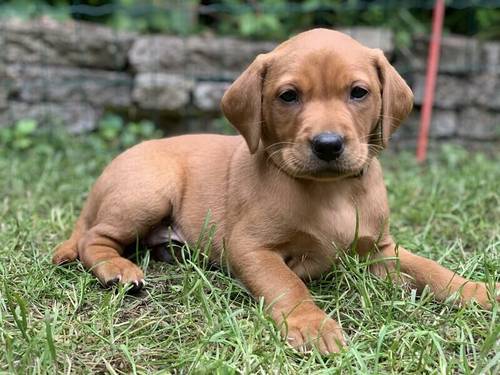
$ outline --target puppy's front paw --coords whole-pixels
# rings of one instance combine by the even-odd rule
[[[306,313],[292,313],[286,320],[286,325],[283,329],[283,334],[290,345],[301,352],[305,352],[310,350],[314,347],[323,354],[335,353],[340,351],[346,345],[342,329],[335,320],[331,319],[322,310],[318,309],[314,311]]]
[[[500,302],[500,283],[496,283],[495,290],[490,290],[487,284],[480,282],[471,282],[466,284],[465,284],[461,293],[463,303],[467,304],[475,301],[485,309],[491,309],[493,305],[492,302],[495,301],[498,303]]]
[[[110,287],[116,284],[131,284],[131,291],[139,291],[144,285],[144,275],[141,269],[135,264],[126,258],[120,257],[117,257],[106,260],[99,261],[92,269],[92,271],[104,287]]]

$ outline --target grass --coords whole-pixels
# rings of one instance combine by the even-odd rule
[[[323,357],[316,353],[301,356],[286,346],[259,301],[254,301],[237,282],[222,272],[205,268],[202,263],[187,260],[176,266],[150,261],[147,254],[139,257],[148,281],[146,289],[138,295],[128,295],[123,288],[113,291],[103,290],[95,279],[77,263],[61,269],[50,265],[51,250],[69,234],[89,187],[101,169],[117,152],[97,147],[90,139],[61,139],[23,152],[4,148],[0,152],[0,372],[17,373],[150,373],[154,372],[235,373],[326,374],[495,373],[500,372],[498,305],[491,311],[484,311],[474,305],[464,309],[434,302],[428,293],[418,296],[368,274],[363,261],[346,255],[330,274],[312,284],[311,289],[319,305],[339,321],[350,338],[350,348],[341,354]],[[392,231],[401,244],[420,254],[434,259],[467,277],[490,282],[499,278],[499,242],[500,199],[498,195],[499,160],[447,146],[434,154],[426,167],[418,167],[410,154],[386,154],[383,160],[392,210]]]

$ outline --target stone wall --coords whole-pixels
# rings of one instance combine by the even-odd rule
[[[477,39],[458,36],[445,36],[442,41],[439,70],[434,97],[434,106],[430,134],[431,138],[440,140],[445,139],[450,139],[476,146],[496,146],[500,138],[500,42],[481,42]],[[420,117],[420,108],[423,103],[425,80],[425,70],[427,58],[428,37],[416,36],[413,42],[411,59],[407,76],[415,95],[415,108],[406,125],[397,138],[405,140],[415,139]]]
[[[201,36],[180,37],[170,36],[144,36],[131,33],[117,32],[107,28],[79,22],[59,23],[45,19],[29,22],[15,20],[0,22],[0,126],[7,126],[23,118],[36,118],[40,123],[65,125],[73,133],[94,129],[101,115],[108,111],[117,112],[128,118],[150,118],[172,133],[212,130],[220,117],[219,102],[223,93],[232,80],[250,63],[257,54],[271,50],[276,44],[272,42],[254,42],[225,37]],[[431,132],[432,139],[447,139],[478,144],[497,143],[500,138],[500,43],[481,43],[477,40],[453,36],[444,38]],[[410,119],[395,136],[396,144],[403,145],[414,144],[418,127],[419,111],[423,98],[427,49],[427,38],[415,37],[413,45],[405,54],[395,52],[391,33],[386,29],[354,28],[345,31],[366,45],[383,49],[411,84],[415,93],[415,109]]]

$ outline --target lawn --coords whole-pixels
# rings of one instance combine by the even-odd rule
[[[146,272],[147,287],[138,295],[127,295],[124,289],[105,290],[78,263],[59,269],[50,264],[51,250],[69,235],[89,187],[104,165],[118,152],[116,147],[103,145],[91,137],[84,138],[59,136],[49,142],[43,137],[26,149],[3,147],[0,153],[0,371],[18,374],[60,372],[68,373],[107,372],[112,374],[164,372],[293,374],[302,373],[382,374],[439,373],[500,373],[498,305],[491,311],[483,311],[475,305],[464,308],[434,302],[428,293],[419,296],[370,275],[363,261],[347,255],[321,280],[314,282],[311,288],[317,303],[339,321],[350,338],[349,349],[341,354],[322,358],[318,353],[300,355],[285,345],[260,303],[253,300],[239,284],[225,273],[204,267],[202,262],[187,260],[176,265],[153,262],[146,253],[139,260]],[[392,211],[392,231],[402,245],[420,254],[434,259],[467,277],[490,282],[499,279],[500,269],[499,245],[500,199],[498,194],[499,160],[449,146],[434,152],[425,168],[417,166],[410,154],[386,154],[383,159]]]

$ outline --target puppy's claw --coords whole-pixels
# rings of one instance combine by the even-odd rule
[[[116,257],[99,263],[94,267],[93,271],[101,282],[107,287],[112,286],[118,283],[132,286],[133,290],[140,289],[143,285],[142,280],[144,276],[140,268],[129,260],[121,257]]]
[[[144,285],[144,281],[142,280],[135,280],[133,283],[135,286],[137,290],[138,290],[142,289]]]
[[[128,284],[129,286],[128,292],[131,293],[135,293],[139,291],[144,287],[145,283],[143,279],[139,280],[135,280]]]
[[[53,261],[54,264],[58,266],[61,266],[67,264],[71,262],[71,260],[66,258],[55,258]]]
[[[118,275],[118,276],[110,280],[106,281],[105,286],[107,288],[111,288],[117,285],[121,280],[121,275]]]

